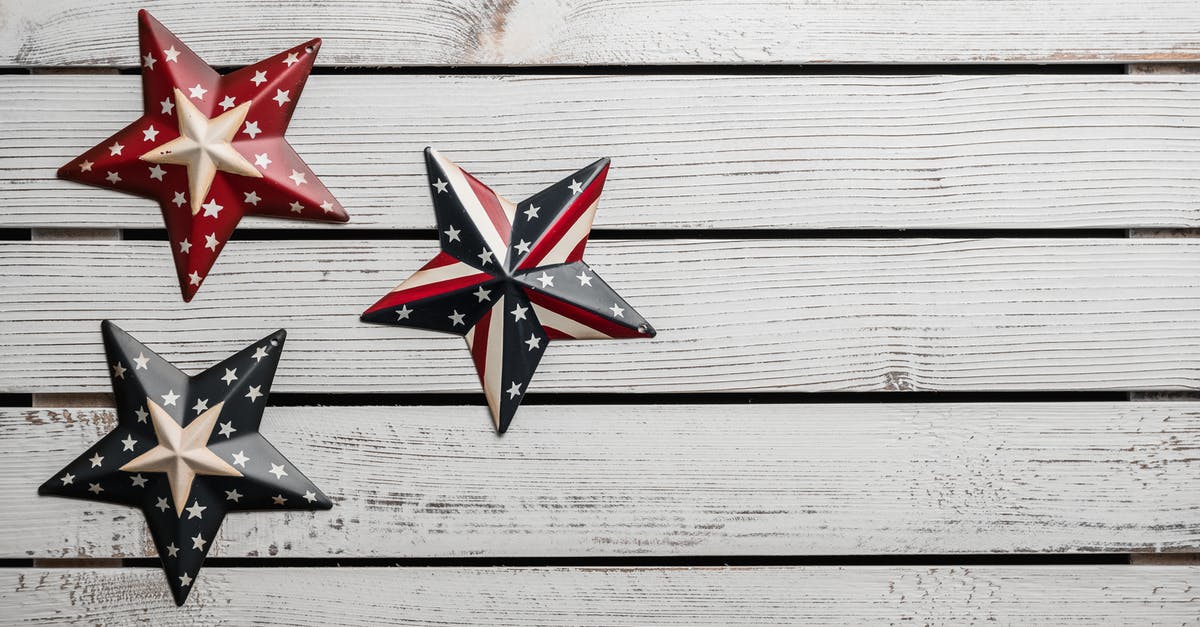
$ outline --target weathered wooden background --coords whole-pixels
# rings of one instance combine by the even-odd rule
[[[0,11],[0,131],[0,459],[0,623],[103,623],[830,624],[1200,624],[1200,387],[1200,204],[1200,65],[1200,14],[1193,0],[574,1],[570,0],[257,2],[5,0]],[[653,342],[559,343],[548,353],[512,430],[494,435],[467,353],[457,338],[358,324],[358,313],[427,259],[435,244],[420,149],[432,144],[510,197],[520,198],[600,155],[615,159],[587,258],[661,331]],[[324,39],[318,69],[301,100],[288,137],[353,215],[346,226],[248,219],[194,302],[180,303],[153,202],[55,180],[55,168],[137,116],[136,10],[145,6],[215,66],[243,65],[316,35]],[[290,331],[263,431],[336,501],[332,512],[234,514],[228,518],[187,605],[173,607],[139,513],[123,507],[35,496],[36,486],[115,424],[98,331],[109,317],[183,367],[196,371],[279,326]]]

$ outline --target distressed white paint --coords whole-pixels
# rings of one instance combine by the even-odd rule
[[[1200,464],[1193,451],[1200,434],[1200,402],[1142,402],[1136,403],[882,404],[523,406],[510,432],[497,438],[484,407],[270,407],[261,431],[336,502],[333,511],[231,513],[214,543],[213,556],[352,557],[815,555],[1016,552],[1127,552],[1196,550],[1200,543],[1200,493],[1193,489]],[[126,507],[35,495],[36,488],[115,425],[113,411],[97,409],[0,409],[0,529],[0,558],[154,556],[141,513]]]
[[[326,38],[318,62],[333,65],[595,64],[880,63],[1183,61],[1200,59],[1200,17],[1192,0],[952,0],[772,0],[757,2],[646,0],[613,3],[605,0],[325,1],[274,0],[257,2],[165,0],[150,4],[129,0],[6,0],[0,7],[0,63],[22,65],[137,65],[135,10],[147,7],[211,63],[243,65],[316,36]]]
[[[30,623],[195,625],[200,624],[375,625],[383,624],[550,625],[892,625],[1196,625],[1200,567],[1092,566],[1062,567],[1033,566],[989,567],[520,568],[474,568],[204,569],[185,607],[175,608],[158,569],[0,569],[0,603],[7,608],[6,618]]]
[[[593,241],[587,256],[598,272],[660,331],[655,340],[553,342],[530,388],[532,392],[602,392],[1153,389],[1197,389],[1200,372],[1200,242],[1184,239],[782,240],[724,240]],[[108,317],[185,369],[201,370],[280,326],[290,332],[274,390],[315,392],[479,392],[478,379],[458,336],[360,323],[357,315],[434,255],[434,240],[426,241],[231,241],[196,300],[188,305],[173,297],[176,281],[164,242],[7,242],[0,245],[0,272],[7,282],[0,294],[0,392],[103,392],[109,388],[98,323]]]
[[[245,225],[275,228],[432,228],[433,219],[421,150],[432,144],[506,196],[520,199],[601,156],[615,159],[596,219],[596,228],[686,228],[815,229],[1143,227],[1200,227],[1200,76],[1159,76],[584,76],[316,76],[310,81],[287,137],[353,215],[347,226],[258,218]],[[136,118],[141,107],[137,76],[10,76],[0,77],[0,226],[162,228],[160,211],[153,201],[55,179],[55,169]]]

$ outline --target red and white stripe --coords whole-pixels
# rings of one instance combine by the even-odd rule
[[[501,266],[506,263],[516,205],[501,197],[492,190],[436,151],[432,151],[433,156],[441,167],[449,180],[451,190],[459,200],[475,226]]]
[[[505,298],[502,294],[497,301],[464,336],[482,384],[496,427],[500,427],[500,396],[504,389],[503,384],[504,354],[503,346],[504,334]]]
[[[535,314],[540,324],[551,339],[603,339],[639,337],[643,335],[638,330],[615,322],[598,314],[532,289],[526,289],[525,292],[531,303]]]
[[[608,169],[607,164],[600,171],[574,200],[571,205],[558,216],[553,223],[534,244],[527,255],[520,262],[517,269],[529,269],[542,266],[581,261],[592,225]]]
[[[441,252],[428,263],[385,296],[364,313],[368,314],[383,309],[388,309],[433,296],[439,296],[482,283],[492,278],[492,276],[456,259],[445,252]]]

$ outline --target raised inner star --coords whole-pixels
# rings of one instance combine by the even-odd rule
[[[263,175],[243,156],[233,147],[231,142],[238,132],[250,108],[250,102],[246,102],[214,118],[207,118],[177,87],[174,91],[180,137],[156,147],[142,155],[141,159],[147,162],[187,166],[191,214],[196,215],[205,201],[217,171],[221,171],[260,179]]]
[[[210,450],[206,446],[224,403],[220,403],[201,414],[186,427],[182,426],[163,409],[147,397],[147,401],[158,442],[157,446],[120,467],[123,472],[162,472],[167,474],[177,516],[182,515],[189,496],[195,475],[244,476]]]

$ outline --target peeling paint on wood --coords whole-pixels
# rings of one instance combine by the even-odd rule
[[[267,412],[262,431],[331,496],[336,506],[329,512],[281,512],[228,516],[213,549],[213,557],[452,557],[934,554],[996,552],[1138,552],[1195,551],[1200,545],[1200,493],[1193,489],[1199,466],[1200,402],[893,404],[526,406],[521,427],[497,439],[485,407],[273,407]],[[10,504],[0,512],[0,558],[154,556],[141,515],[125,507],[34,496],[36,486],[111,427],[111,410],[0,410],[0,501]]]
[[[0,604],[7,608],[6,618],[28,623],[194,625],[198,624],[377,625],[381,624],[494,625],[776,625],[951,625],[974,624],[1017,625],[1100,625],[1136,623],[1147,625],[1195,625],[1200,567],[1079,566],[1077,567],[780,567],[726,568],[474,568],[206,569],[187,605],[178,609],[170,602],[157,569],[0,569]]]
[[[452,153],[459,163],[513,197],[523,197],[600,156],[614,159],[596,224],[599,229],[743,229],[1074,228],[1200,227],[1200,76],[1024,76],[372,76],[367,90],[362,76],[313,76],[287,136],[353,216],[346,228],[433,228],[421,151],[429,144]],[[13,227],[162,228],[160,209],[150,201],[56,180],[55,169],[127,123],[141,111],[137,77],[36,77],[0,75],[0,225]],[[246,227],[331,229],[299,220],[251,219]],[[344,104],[346,93],[354,93],[355,106]]]
[[[468,0],[452,3],[424,0],[403,2],[332,0],[317,3],[277,0],[249,4],[226,0],[198,4],[184,0],[161,0],[151,6],[156,16],[190,42],[211,64],[245,64],[248,50],[278,51],[315,36],[325,38],[320,63],[332,66],[630,64],[1023,63],[1181,61],[1200,60],[1200,19],[1191,0],[1055,0],[961,0],[953,2],[888,0],[757,2],[647,0],[615,3],[598,0]],[[12,65],[136,65],[135,47],[131,43],[135,11],[145,3],[122,0],[7,0],[0,15],[0,63]]]
[[[1200,382],[1200,241],[1171,239],[790,240],[785,239],[598,241],[589,245],[588,258],[599,273],[660,331],[656,340],[557,343],[542,361],[530,393],[565,392],[1072,390],[1196,390]],[[432,241],[230,241],[203,297],[189,305],[161,297],[175,287],[168,247],[162,242],[0,242],[0,271],[7,277],[0,303],[0,392],[106,392],[110,388],[99,336],[99,321],[109,317],[187,370],[206,367],[274,328],[289,329],[289,349],[281,361],[276,392],[478,392],[478,379],[459,337],[357,323],[358,313],[432,256]]]

